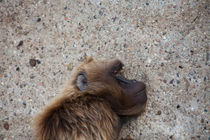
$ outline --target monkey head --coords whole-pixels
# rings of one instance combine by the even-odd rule
[[[77,67],[73,73],[74,77],[70,83],[76,91],[82,94],[90,94],[105,99],[111,106],[114,111],[120,116],[135,116],[140,114],[144,109],[147,99],[146,91],[146,87],[144,83],[134,79],[130,80],[124,77],[121,73],[123,67],[123,63],[118,59],[107,61],[100,61],[96,60],[89,56],[81,65]]]

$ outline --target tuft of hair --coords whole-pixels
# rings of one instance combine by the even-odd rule
[[[116,130],[120,130],[119,126],[120,126],[118,117],[112,110],[109,104],[104,100],[95,96],[87,94],[79,97],[74,100],[70,100],[70,98],[64,94],[60,94],[62,95],[53,100],[51,104],[45,107],[44,111],[36,116],[34,120],[37,134],[36,133],[37,140],[70,140],[68,139],[75,140],[81,139],[88,140],[86,139],[93,140],[105,140],[116,139],[118,134]]]

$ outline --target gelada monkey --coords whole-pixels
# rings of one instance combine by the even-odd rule
[[[117,140],[122,124],[121,118],[133,116],[138,116],[144,110],[147,99],[145,83],[134,80],[129,80],[122,76],[121,72],[123,65],[120,60],[100,61],[96,60],[89,56],[83,63],[76,68],[70,77],[63,91],[57,96],[54,99],[49,105],[44,108],[42,112],[35,117],[35,125],[36,139],[39,140]]]

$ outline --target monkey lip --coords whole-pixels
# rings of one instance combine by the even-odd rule
[[[122,65],[121,61],[116,61],[113,67],[112,71],[114,76],[118,83],[122,88],[127,97],[131,99],[135,104],[145,104],[147,99],[146,90],[146,85],[142,82],[135,80],[136,79],[130,80],[125,78],[120,72],[122,70],[123,64]]]
[[[146,90],[146,85],[142,82],[140,82],[136,80],[129,80],[124,77],[120,74],[118,74],[117,73],[116,78],[120,86],[123,88],[124,92],[128,98],[129,98],[136,104],[142,105],[146,103],[147,99]]]
[[[126,89],[124,90],[135,95],[136,96],[140,94],[146,90],[146,87],[144,83],[142,82],[140,82],[134,79],[135,80],[131,80],[127,79],[120,74],[118,74],[115,76],[118,82],[123,89]]]

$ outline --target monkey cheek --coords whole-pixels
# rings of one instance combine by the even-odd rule
[[[133,104],[144,105],[146,103],[147,99],[146,89],[146,85],[142,82],[136,82],[132,84],[133,85],[124,89],[124,90],[127,97],[130,98],[131,102],[132,102],[131,104],[135,105]]]

